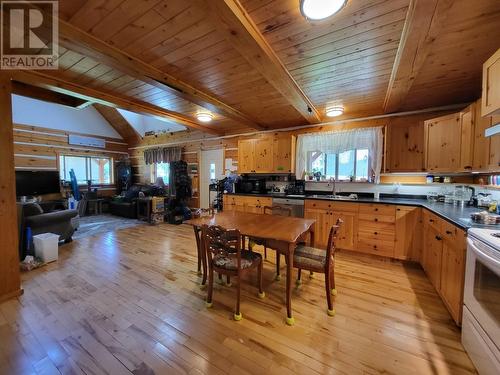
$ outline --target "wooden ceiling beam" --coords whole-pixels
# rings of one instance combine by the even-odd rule
[[[231,44],[245,59],[253,67],[276,89],[280,92],[299,113],[311,124],[321,122],[321,115],[288,71],[238,0],[204,0],[205,3],[216,26]]]
[[[52,75],[47,75],[39,72],[29,71],[13,71],[12,76],[14,81],[23,83],[53,91],[96,103],[116,108],[120,108],[142,114],[162,117],[187,127],[203,131],[211,134],[220,135],[223,133],[217,130],[199,124],[188,117],[176,112],[166,110],[166,109],[143,102],[136,99],[132,99],[107,92],[100,91],[90,88],[81,86]]]
[[[38,87],[19,82],[12,82],[12,90],[13,94],[31,98],[43,101],[67,106],[79,109],[84,108],[81,106],[87,105],[88,101],[84,100],[71,96],[55,92]]]
[[[109,106],[105,106],[100,104],[93,104],[94,107],[104,118],[117,132],[125,141],[131,147],[135,146],[141,142],[142,138],[132,125],[127,121],[117,109]]]
[[[205,108],[206,109],[232,119],[251,128],[258,130],[263,130],[268,127],[260,124],[249,116],[217,99],[209,94],[202,91],[149,64],[142,61],[78,28],[63,20],[59,20],[59,41],[60,45],[68,49],[93,59],[103,64],[120,71],[139,80],[152,85]]]
[[[449,8],[453,5],[453,0],[411,0],[409,6],[398,49],[394,63],[384,103],[384,113],[391,113],[401,109],[413,83],[424,64],[433,46],[435,40],[445,23]]]

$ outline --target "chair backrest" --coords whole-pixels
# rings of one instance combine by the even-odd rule
[[[334,256],[335,252],[337,235],[343,222],[343,220],[339,218],[338,218],[335,225],[332,226],[330,230],[329,235],[327,249],[327,259],[329,259]]]
[[[292,212],[291,208],[277,205],[272,205],[274,206],[265,206],[264,209],[264,214],[278,215],[281,216],[291,216]]]
[[[214,226],[202,225],[202,242],[204,247],[205,253],[208,258],[210,265],[213,258],[217,255],[221,255],[229,257],[237,257],[238,269],[241,265],[241,234],[238,230],[234,229],[227,230],[220,226]]]

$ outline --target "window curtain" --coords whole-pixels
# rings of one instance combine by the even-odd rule
[[[309,152],[339,153],[354,149],[369,149],[370,166],[369,164],[370,172],[374,172],[376,184],[380,181],[380,175],[382,160],[383,138],[381,127],[373,127],[371,128],[363,128],[345,131],[338,131],[311,133],[299,135],[297,139],[296,162],[296,179],[304,179],[304,174],[307,167],[307,157]]]
[[[181,147],[172,147],[168,148],[164,148],[156,148],[148,149],[144,151],[144,158],[146,165],[161,163],[169,163],[181,160]]]

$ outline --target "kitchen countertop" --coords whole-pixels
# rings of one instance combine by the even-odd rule
[[[479,224],[472,222],[470,218],[470,214],[484,210],[483,208],[469,207],[467,206],[463,207],[450,204],[438,203],[430,202],[425,199],[417,198],[408,198],[386,197],[382,196],[378,199],[371,197],[358,197],[358,199],[334,198],[325,197],[320,195],[315,195],[299,197],[289,197],[284,194],[271,193],[265,194],[252,194],[230,193],[227,195],[240,195],[260,197],[274,197],[279,198],[324,200],[344,202],[363,203],[375,203],[401,205],[423,207],[462,229],[467,230],[470,228],[481,228],[500,229],[500,226]]]

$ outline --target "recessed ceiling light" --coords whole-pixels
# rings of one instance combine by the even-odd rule
[[[340,11],[344,7],[348,0],[300,0],[300,8],[301,12],[306,19],[311,20],[321,20],[329,17]]]
[[[213,117],[213,115],[209,113],[198,113],[197,116],[196,116],[199,121],[204,122],[208,122],[212,121]]]
[[[344,108],[341,106],[335,106],[326,109],[326,115],[329,117],[333,117],[342,115],[344,112]]]

